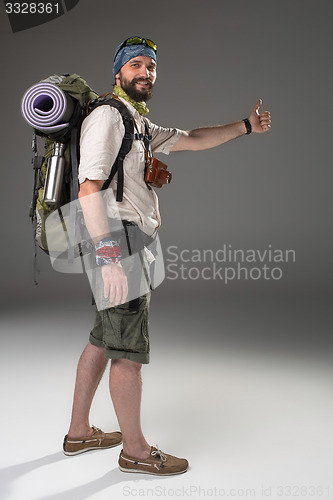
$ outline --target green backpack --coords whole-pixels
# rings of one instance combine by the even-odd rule
[[[37,285],[37,246],[47,253],[56,250],[57,254],[70,263],[74,260],[75,252],[81,254],[81,248],[75,243],[83,239],[75,234],[78,226],[78,220],[82,219],[82,214],[78,216],[78,203],[74,203],[70,211],[70,217],[64,217],[61,209],[68,207],[70,203],[78,199],[79,185],[78,181],[79,143],[80,131],[83,119],[96,107],[102,105],[109,105],[118,109],[122,116],[125,129],[125,133],[122,144],[109,176],[101,189],[106,189],[117,172],[118,176],[117,201],[122,201],[123,179],[123,160],[131,148],[132,142],[135,137],[132,117],[124,104],[114,97],[103,96],[100,99],[83,78],[76,74],[70,74],[55,78],[61,80],[58,84],[62,91],[74,101],[74,111],[67,127],[59,132],[55,132],[48,135],[34,128],[32,145],[34,178],[33,195],[29,214],[32,222],[34,242],[34,280]],[[49,166],[49,160],[53,154],[54,145],[59,142],[64,144],[63,155],[65,159],[64,172],[59,200],[55,203],[44,202],[45,183]],[[37,136],[41,138],[44,143],[44,153],[41,157],[38,153]],[[49,225],[46,232],[46,221],[51,215],[58,223]],[[52,242],[52,250],[49,246],[48,240]],[[49,79],[54,82],[54,76]]]

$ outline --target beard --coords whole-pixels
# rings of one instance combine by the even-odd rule
[[[122,89],[126,92],[128,96],[137,102],[148,101],[152,97],[153,89],[153,84],[149,78],[145,78],[139,77],[132,80],[128,80],[122,76],[121,72],[120,70],[119,78],[121,85]],[[143,89],[137,89],[135,85],[138,82],[147,82],[147,88]]]

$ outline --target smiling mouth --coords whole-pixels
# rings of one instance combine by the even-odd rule
[[[151,83],[152,82],[148,81],[139,80],[135,82],[137,84],[141,86],[150,87],[151,87]]]

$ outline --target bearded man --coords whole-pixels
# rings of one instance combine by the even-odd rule
[[[124,443],[118,462],[120,469],[125,472],[136,472],[160,475],[180,474],[188,470],[188,461],[165,453],[148,443],[142,431],[140,418],[142,385],[141,376],[141,366],[149,362],[149,343],[148,320],[150,292],[128,301],[128,273],[121,261],[123,249],[110,230],[110,219],[119,218],[128,226],[136,227],[147,238],[154,238],[161,223],[157,194],[145,180],[146,161],[155,152],[166,153],[183,150],[201,150],[214,147],[251,132],[263,133],[271,128],[270,112],[259,112],[261,100],[253,107],[248,118],[230,124],[196,129],[186,131],[175,128],[164,128],[151,123],[145,116],[148,112],[146,103],[151,97],[157,74],[156,44],[147,38],[131,37],[118,46],[115,53],[113,68],[115,82],[113,93],[126,107],[132,118],[136,133],[130,150],[123,161],[123,191],[122,201],[116,201],[117,179],[112,180],[103,199],[100,193],[120,150],[125,132],[122,116],[118,109],[107,105],[98,106],[84,121],[81,130],[79,175],[80,189],[79,196],[87,228],[95,245],[100,285],[108,306],[96,311],[95,324],[90,334],[89,342],[79,359],[74,396],[71,424],[63,446],[65,455],[73,455],[94,449],[104,449]],[[110,393],[121,432],[106,433],[90,425],[89,416],[92,401],[109,359],[111,359],[109,382]]]

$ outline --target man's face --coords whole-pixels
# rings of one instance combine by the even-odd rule
[[[127,94],[131,98],[138,102],[147,100],[151,99],[153,87],[156,79],[156,63],[152,58],[145,56],[137,56],[126,63],[115,77],[117,85],[121,87]]]

